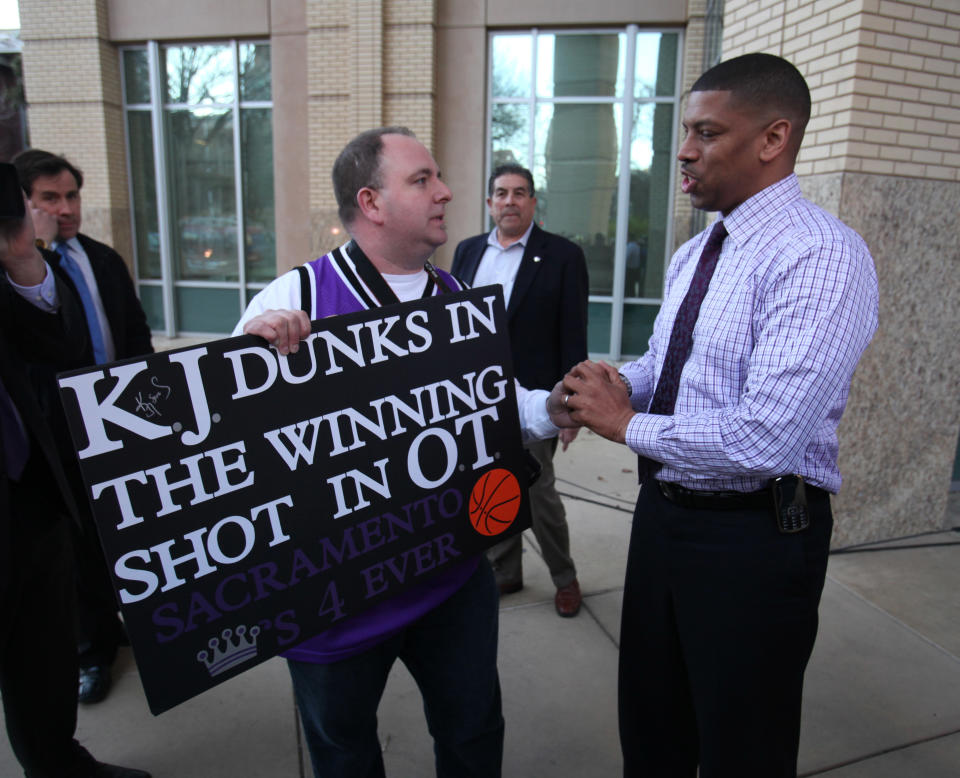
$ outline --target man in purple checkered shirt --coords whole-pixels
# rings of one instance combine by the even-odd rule
[[[861,236],[802,197],[793,169],[810,111],[810,94],[802,75],[785,59],[753,53],[715,66],[694,83],[683,118],[684,138],[679,151],[683,190],[696,208],[718,212],[726,232],[712,272],[704,270],[708,230],[687,242],[674,256],[666,277],[665,296],[646,355],[616,371],[603,363],[585,362],[573,369],[550,397],[555,422],[581,424],[612,440],[625,443],[640,456],[642,484],[633,523],[623,601],[619,693],[620,729],[626,776],[694,778],[760,778],[796,775],[803,675],[817,632],[817,611],[825,575],[832,522],[829,495],[839,490],[837,427],[847,399],[853,372],[877,325],[878,287],[872,259]],[[692,285],[707,288],[698,312],[683,301]],[[667,359],[668,347],[683,340],[684,326],[687,347]]]

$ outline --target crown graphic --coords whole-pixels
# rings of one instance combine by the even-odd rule
[[[229,628],[223,630],[221,638],[213,637],[207,642],[211,651],[201,650],[197,655],[197,661],[203,663],[211,676],[216,676],[256,656],[257,652],[257,637],[260,632],[260,627],[255,625],[248,632],[246,626],[242,625],[236,627],[235,633]]]

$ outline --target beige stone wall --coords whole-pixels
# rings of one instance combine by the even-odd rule
[[[107,0],[110,40],[140,42],[148,40],[220,38],[258,36],[266,34],[277,15],[276,6],[288,4],[283,0],[174,0]],[[36,0],[21,0],[21,2],[33,2]]]
[[[387,124],[408,125],[427,146],[433,148],[435,120],[436,0],[306,0],[307,77],[310,222],[312,226],[311,254],[319,254],[343,242],[344,233],[338,219],[329,174],[337,153],[359,131]]]
[[[24,42],[23,59],[27,95],[31,146],[65,155],[84,172],[82,229],[87,233],[114,246],[128,259],[132,256],[119,64],[116,52],[108,40],[107,0],[24,0],[20,3],[21,35]]]
[[[685,96],[694,82],[704,72],[704,53],[706,25],[705,19],[707,0],[689,0],[689,17],[684,36],[684,43],[681,87],[681,94]],[[678,248],[687,240],[698,232],[699,222],[695,220],[695,212],[690,203],[690,199],[677,187],[673,194],[674,200],[674,232],[673,249]],[[685,100],[678,104],[678,115],[675,122],[679,134]]]
[[[798,165],[798,174],[850,171],[949,181],[960,181],[960,4],[955,0],[800,0],[728,0],[725,13],[724,58],[751,51],[768,51],[789,58],[807,78],[816,108]]]
[[[278,271],[284,271],[311,258],[312,228],[310,217],[310,196],[311,172],[308,165],[309,154],[308,131],[308,59],[306,10],[303,0],[270,0],[274,159],[275,227]]]
[[[960,358],[953,334],[960,330],[960,288],[957,205],[960,200],[960,10],[957,0],[800,0],[727,0],[723,58],[751,51],[767,51],[790,58],[809,81],[815,105],[797,168],[805,195],[834,213],[864,237],[874,257],[880,289],[880,327],[856,372],[846,413],[840,427],[843,489],[834,503],[837,518],[835,544],[892,537],[943,526],[960,419]]]
[[[838,211],[845,223],[866,237],[875,261],[880,289],[880,326],[857,370],[848,407],[840,427],[843,488],[834,503],[838,517],[835,544],[901,536],[943,526],[960,421],[960,363],[955,334],[960,331],[960,246],[957,239],[957,203],[960,198],[960,185],[954,182],[858,173],[830,173],[803,178],[804,189],[813,191],[826,179],[840,180],[831,186],[839,191]]]

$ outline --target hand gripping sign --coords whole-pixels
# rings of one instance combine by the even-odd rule
[[[490,545],[530,525],[525,469],[502,296],[490,286],[318,321],[296,355],[281,356],[257,337],[243,336],[62,375],[61,393],[90,501],[151,710],[157,714],[438,573],[468,562]]]

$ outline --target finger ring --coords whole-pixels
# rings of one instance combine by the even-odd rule
[[[562,398],[562,401],[565,407],[569,407],[568,405],[568,401],[570,396],[569,394],[564,394]]]

